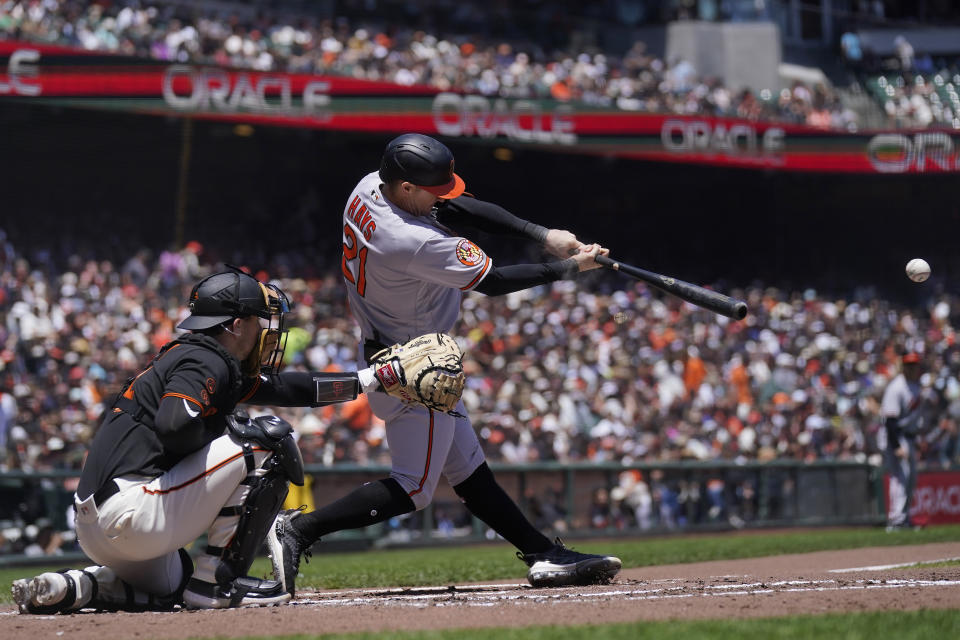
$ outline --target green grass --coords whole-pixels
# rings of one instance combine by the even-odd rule
[[[960,560],[946,560],[948,561],[936,562],[926,562],[913,564],[906,567],[901,568],[905,570],[908,569],[925,568],[923,569],[932,568],[936,568],[955,567],[960,566]]]
[[[927,610],[906,612],[886,611],[754,619],[645,622],[603,625],[512,628],[283,636],[283,640],[305,640],[309,638],[328,640],[485,640],[495,634],[498,640],[625,640],[629,639],[684,640],[707,638],[714,640],[748,640],[826,638],[833,640],[874,640],[878,637],[894,637],[900,640],[960,637],[960,610]],[[634,567],[866,547],[960,541],[960,526],[940,526],[917,531],[906,530],[888,533],[881,529],[821,529],[780,532],[756,532],[586,541],[571,545],[583,551],[613,553],[622,558],[625,567]],[[310,564],[301,564],[300,586],[328,588],[432,585],[501,579],[523,580],[526,568],[513,557],[513,548],[503,544],[493,545],[325,554],[321,542]],[[0,583],[8,585],[13,579],[43,572],[43,567],[0,570]],[[257,559],[252,574],[264,575],[270,570],[267,559]],[[0,589],[0,603],[11,603],[9,589]],[[929,566],[956,566],[957,562],[948,562]]]
[[[626,567],[638,567],[865,547],[960,541],[960,524],[887,533],[881,528],[831,529],[770,533],[687,535],[652,538],[619,539],[571,543],[572,547],[585,552],[606,553],[619,556]],[[310,563],[301,563],[301,577],[297,585],[318,588],[335,588],[433,585],[506,579],[524,580],[526,568],[514,556],[515,550],[506,544],[465,547],[378,551],[337,554],[316,553]],[[270,568],[264,558],[253,566],[262,575]],[[322,550],[322,543],[315,549]]]
[[[723,620],[643,622],[603,625],[481,629],[457,629],[441,631],[425,631],[283,636],[284,640],[486,640],[492,636],[500,640],[602,640],[688,640],[700,638],[715,640],[806,640],[811,638],[837,640],[872,640],[885,637],[900,640],[927,640],[933,638],[960,638],[960,610],[924,610],[920,611],[890,611],[751,619],[747,620]]]
[[[622,559],[625,567],[637,567],[864,547],[960,541],[960,524],[927,528],[919,531],[906,530],[888,533],[879,528],[829,529],[810,529],[773,533],[765,532],[689,535],[577,542],[570,545],[582,551],[614,554]],[[311,561],[300,565],[303,577],[298,580],[298,586],[320,588],[344,588],[437,585],[505,579],[524,580],[526,568],[514,556],[515,549],[506,544],[348,553],[324,554],[320,542]],[[0,570],[0,584],[9,585],[13,579],[36,574],[51,568],[29,567]],[[262,558],[255,562],[251,575],[266,575],[269,571],[269,560]],[[0,602],[12,603],[8,587],[0,590]]]

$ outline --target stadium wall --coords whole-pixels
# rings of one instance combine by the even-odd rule
[[[571,229],[586,238],[605,243],[619,258],[688,280],[743,285],[757,282],[842,291],[871,288],[910,302],[948,285],[960,272],[951,232],[960,220],[955,177],[949,174],[868,174],[796,173],[644,161],[627,158],[558,154],[549,150],[445,138],[456,154],[458,168],[472,192],[544,224]],[[58,260],[73,254],[123,260],[142,247],[157,249],[191,240],[203,242],[209,259],[264,263],[279,252],[304,251],[313,256],[309,268],[323,270],[340,259],[339,220],[345,198],[361,175],[375,169],[388,135],[312,130],[199,121],[172,118],[0,103],[0,121],[9,141],[0,150],[0,164],[6,167],[5,204],[0,224],[18,249],[28,254],[40,250]],[[922,292],[901,275],[903,263],[922,255],[934,266],[934,277]],[[526,244],[485,244],[484,248],[504,263],[533,256]]]
[[[768,22],[740,23],[736,22],[722,23],[699,21],[682,21],[669,24],[667,30],[666,61],[672,66],[679,60],[684,60],[692,64],[701,76],[720,78],[726,86],[736,90],[748,88],[756,92],[766,89],[778,89],[780,84],[779,71],[782,49],[779,32],[775,24]]]

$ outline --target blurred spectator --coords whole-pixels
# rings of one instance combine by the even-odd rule
[[[619,477],[619,483],[611,492],[611,499],[621,506],[621,511],[632,517],[632,521],[628,521],[619,527],[638,527],[642,530],[650,529],[653,524],[653,500],[648,485],[644,482],[641,472],[634,470],[622,472]]]
[[[552,98],[639,111],[696,114],[805,122],[811,103],[784,105],[776,99],[776,86],[763,89],[760,100],[751,92],[732,93],[718,79],[699,77],[690,62],[680,59],[668,63],[647,53],[644,43],[636,42],[626,52],[603,50],[593,37],[584,36],[585,25],[601,36],[606,24],[625,24],[643,19],[647,3],[623,0],[606,4],[586,3],[583,25],[560,19],[554,7],[513,7],[503,16],[480,4],[465,3],[451,20],[436,21],[434,12],[410,10],[419,5],[405,5],[404,16],[392,16],[390,10],[372,14],[349,4],[339,7],[336,19],[295,7],[232,4],[144,3],[132,0],[104,3],[91,0],[3,0],[0,37],[59,43],[87,49],[180,62],[349,77],[515,98]],[[768,11],[761,2],[721,2],[722,19],[764,19]],[[844,112],[831,90],[821,106],[831,116],[817,115],[826,126],[849,128],[856,115]],[[530,23],[531,29],[495,28],[501,17],[506,25]],[[716,6],[706,2],[698,12],[716,17]],[[568,12],[581,9],[576,3],[565,7]]]
[[[591,528],[600,529],[604,529],[612,525],[612,518],[610,496],[608,490],[603,487],[599,487],[593,490],[589,516]]]
[[[567,512],[563,502],[562,492],[556,488],[549,488],[541,496],[528,489],[525,498],[525,510],[534,526],[538,529],[546,531],[564,532],[567,528],[566,519]]]
[[[636,461],[682,459],[758,459],[764,454],[800,459],[880,460],[876,437],[880,422],[879,399],[894,370],[891,352],[908,341],[923,345],[933,391],[943,398],[944,414],[926,440],[923,455],[937,466],[956,459],[960,395],[960,349],[954,345],[952,322],[958,301],[950,295],[934,301],[929,320],[869,293],[836,299],[821,298],[813,291],[790,293],[771,288],[737,292],[749,300],[751,315],[737,323],[672,299],[662,299],[640,284],[608,293],[581,291],[566,282],[551,286],[491,299],[472,294],[464,302],[463,320],[457,332],[481,369],[472,370],[465,396],[490,459],[518,462],[545,460]],[[183,314],[184,289],[198,276],[176,276],[140,257],[119,271],[107,263],[76,263],[76,270],[47,274],[18,257],[1,275],[8,298],[3,305],[6,357],[0,377],[7,468],[36,469],[78,468],[96,420],[141,358],[153,352]],[[298,348],[290,348],[288,367],[349,369],[355,359],[355,328],[345,309],[337,275],[314,279],[280,281],[298,303],[295,314]],[[362,401],[316,411],[288,408],[286,417],[299,427],[306,458],[330,464],[340,461],[383,462],[386,451],[382,428]],[[134,281],[157,282],[167,276],[168,287],[138,287]]]
[[[756,287],[731,293],[747,300],[752,313],[738,323],[653,292],[644,285],[597,279],[587,285],[563,282],[492,299],[472,294],[464,300],[462,320],[455,332],[473,363],[463,399],[474,416],[485,453],[493,461],[668,462],[678,460],[845,460],[881,464],[884,450],[881,405],[883,390],[897,373],[897,353],[909,346],[923,353],[924,386],[937,410],[917,442],[918,464],[943,468],[960,462],[960,351],[954,330],[960,299],[945,293],[922,308],[899,307],[871,289],[828,298],[815,292]],[[114,394],[187,312],[182,303],[196,277],[174,268],[160,287],[165,267],[143,252],[114,264],[61,257],[64,270],[35,266],[13,251],[0,274],[0,409],[6,437],[0,468],[41,472],[80,468],[88,440]],[[596,520],[603,526],[676,527],[719,508],[722,516],[750,521],[755,505],[755,484],[747,477],[723,489],[687,483],[662,472],[622,475],[606,496],[596,496]],[[297,329],[286,366],[322,370],[351,369],[356,359],[356,329],[346,310],[337,267],[311,278],[278,280],[297,305],[290,318]],[[297,428],[305,461],[323,464],[383,464],[389,459],[382,425],[360,401],[319,410],[283,409],[280,414]],[[44,492],[69,491],[51,480],[25,487],[15,480],[16,487],[0,486],[0,519],[19,529],[47,517],[62,532],[63,505],[51,503]],[[793,504],[793,479],[770,472],[769,518],[789,517]],[[553,529],[567,516],[561,495],[545,496],[530,508]],[[204,273],[213,266],[198,260],[196,269]]]
[[[899,63],[900,70],[904,72],[909,72],[913,70],[914,66],[914,48],[903,35],[897,35],[894,40],[894,47]]]
[[[859,68],[863,62],[863,53],[859,35],[853,31],[845,31],[841,37],[841,49],[846,63],[855,69]]]

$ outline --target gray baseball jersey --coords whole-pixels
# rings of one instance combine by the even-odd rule
[[[491,259],[476,245],[465,238],[455,236],[431,216],[415,216],[390,203],[380,191],[381,179],[376,171],[364,177],[348,199],[343,218],[343,272],[351,311],[360,325],[363,339],[374,339],[388,345],[430,332],[450,332],[458,317],[463,293],[475,287],[492,269]],[[391,476],[404,488],[418,510],[428,505],[442,476],[454,487],[468,478],[484,461],[482,449],[461,401],[457,417],[416,405],[407,405],[395,398],[378,392],[367,395],[372,411],[385,422],[386,436],[391,455]]]
[[[901,373],[896,376],[888,385],[884,391],[881,404],[881,412],[884,417],[905,418],[916,409],[920,391],[920,385],[915,382],[908,382],[905,376]]]
[[[346,282],[350,307],[361,328],[363,339],[376,338],[385,345],[403,341],[428,332],[449,332],[458,318],[463,292],[472,289],[490,272],[492,261],[477,245],[465,238],[455,236],[431,216],[415,216],[390,203],[380,191],[381,178],[374,171],[361,180],[349,198],[344,211],[342,272]]]

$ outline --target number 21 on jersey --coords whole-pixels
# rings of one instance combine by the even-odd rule
[[[343,241],[342,271],[345,279],[356,286],[358,294],[362,297],[365,293],[366,282],[365,271],[368,249],[360,244],[356,232],[349,224],[344,224],[343,231]]]

